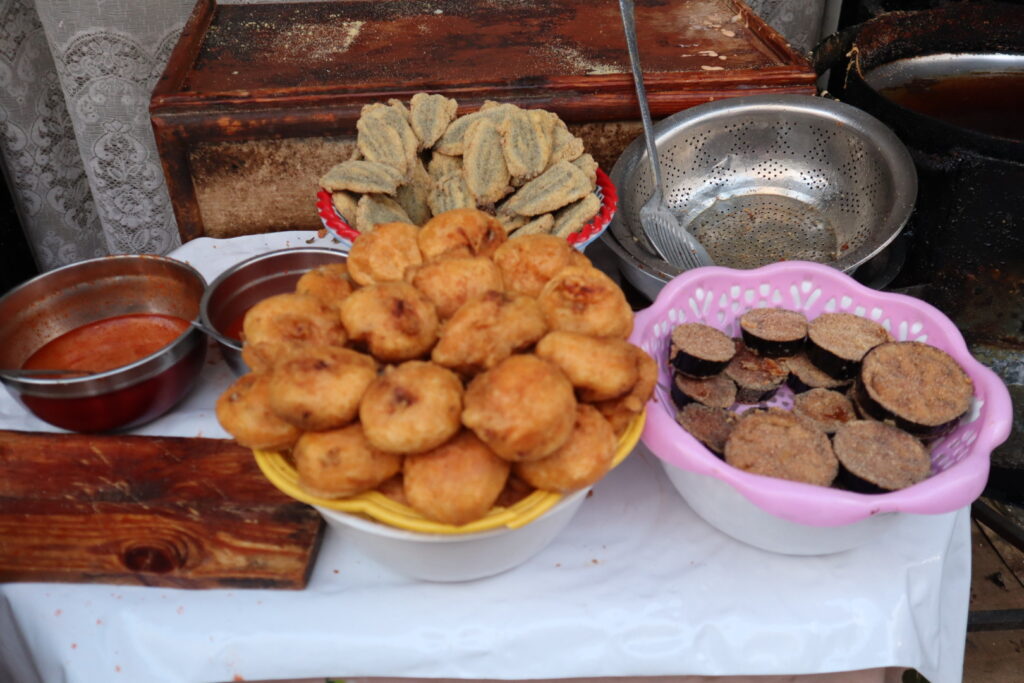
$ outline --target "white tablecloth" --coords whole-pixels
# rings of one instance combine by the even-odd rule
[[[807,674],[896,666],[916,668],[933,683],[956,682],[961,678],[970,578],[969,512],[965,509],[941,516],[905,516],[891,533],[853,551],[824,557],[791,557],[771,554],[738,543],[700,521],[671,486],[656,459],[642,447],[598,484],[568,528],[543,552],[524,565],[498,576],[463,584],[422,584],[396,575],[327,534],[307,589],[302,591],[224,590],[201,591],[77,584],[0,584],[0,681],[218,681],[335,676],[369,676],[515,679],[608,676]],[[205,371],[200,385],[174,412],[134,432],[150,434],[224,437],[211,412],[214,399],[232,378],[216,355]],[[259,251],[306,244],[311,233],[281,233],[218,241],[202,237],[171,254],[195,265],[209,281],[227,265]],[[54,430],[28,415],[6,394],[0,396],[0,429]]]

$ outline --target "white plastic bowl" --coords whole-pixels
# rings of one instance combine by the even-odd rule
[[[362,517],[314,505],[330,528],[374,560],[401,574],[415,579],[439,582],[469,581],[499,574],[522,564],[540,552],[567,526],[582,504],[591,488],[586,488],[566,496],[539,518],[519,528],[506,527],[469,534],[428,534],[404,530],[372,521]]]
[[[661,461],[670,481],[694,512],[710,525],[739,541],[763,550],[788,555],[824,555],[850,550],[877,538],[899,522],[902,513],[893,512],[875,515],[845,525],[818,527],[791,521],[766,513],[729,484],[717,478],[696,473]]]

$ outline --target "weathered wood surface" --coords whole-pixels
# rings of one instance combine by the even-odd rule
[[[418,91],[440,92],[457,99],[463,112],[473,110],[489,99],[552,110],[572,125],[637,121],[639,113],[617,1],[613,0],[440,0],[430,3],[401,0],[219,5],[213,0],[199,0],[153,92],[150,107],[151,121],[182,238],[316,227],[312,183],[275,181],[270,189],[261,177],[281,177],[276,168],[300,166],[296,177],[315,180],[325,170],[298,160],[282,164],[275,149],[263,147],[239,164],[233,152],[201,146],[294,138],[325,139],[336,145],[351,139],[362,105],[394,98],[406,101]],[[711,100],[756,93],[814,93],[815,74],[806,59],[792,50],[781,36],[737,0],[638,0],[636,10],[638,39],[652,113],[656,119]],[[289,206],[284,215],[262,223],[268,196]],[[252,167],[267,169],[264,174],[250,172]],[[196,171],[204,174],[197,190]]]
[[[129,584],[183,588],[304,588],[318,549],[324,524],[315,510],[282,494],[263,477],[249,451],[229,441],[215,439],[32,433],[0,430],[0,581],[46,581]]]

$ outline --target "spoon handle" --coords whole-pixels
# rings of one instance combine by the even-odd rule
[[[635,23],[634,0],[619,0],[619,2],[632,71],[638,98],[648,155],[654,176],[656,190],[661,194],[662,181],[659,160],[654,138],[652,121],[644,84],[638,49]]]

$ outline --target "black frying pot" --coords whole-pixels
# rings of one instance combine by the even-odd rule
[[[1017,304],[1024,300],[1024,158],[1024,140],[1011,140],[960,127],[902,107],[880,94],[872,84],[873,75],[915,58],[956,53],[963,55],[1009,55],[1008,66],[1024,70],[1024,7],[1003,3],[963,3],[930,10],[886,13],[825,39],[815,50],[814,61],[818,73],[833,69],[833,96],[869,112],[890,126],[910,150],[918,170],[920,184],[915,212],[907,226],[908,252],[901,284],[937,284],[934,300],[953,317],[965,315],[966,331],[977,339],[1012,337],[1024,350],[1024,333],[1019,319],[1009,320],[1002,310],[993,315],[984,315],[990,287],[980,287],[981,301],[972,301],[974,295],[964,296],[964,287],[980,280],[1003,293],[1021,292]]]

